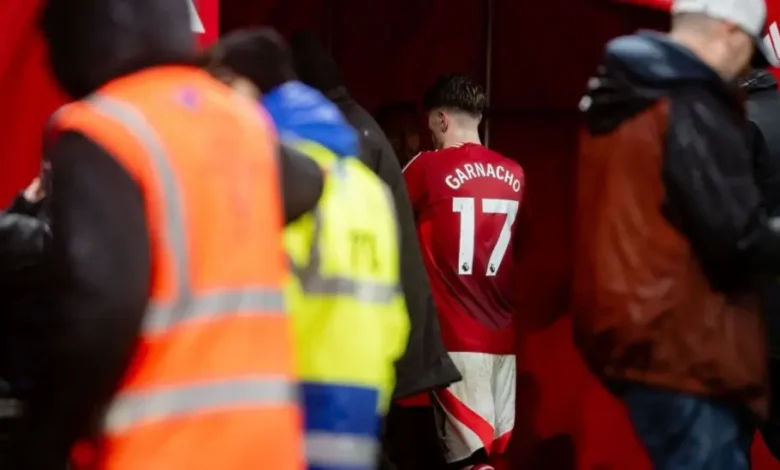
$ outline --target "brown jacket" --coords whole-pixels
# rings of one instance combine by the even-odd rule
[[[677,80],[645,76],[640,83],[630,60],[620,56],[626,47],[624,43],[616,61],[608,51],[607,62],[586,99],[586,124],[580,139],[576,199],[574,292],[573,305],[576,341],[590,367],[605,380],[635,382],[747,403],[759,415],[767,414],[767,394],[765,333],[751,279],[759,271],[780,269],[780,246],[762,218],[742,125],[741,109],[723,82],[701,63],[684,64],[683,71],[698,79]],[[653,74],[648,67],[639,72]],[[661,41],[660,47],[674,47]]]

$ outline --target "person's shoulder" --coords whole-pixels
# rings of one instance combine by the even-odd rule
[[[673,128],[678,128],[694,130],[703,137],[713,140],[719,140],[732,138],[734,134],[743,134],[744,113],[742,105],[737,99],[724,93],[718,93],[707,87],[695,86],[690,86],[675,90],[670,93],[668,100],[669,125]]]
[[[448,162],[457,161],[460,155],[468,155],[463,147],[457,146],[441,149],[422,151],[417,154],[410,159],[403,168],[404,173],[413,168],[416,171],[424,169],[434,169],[438,166],[443,165]]]
[[[429,162],[433,154],[440,152],[440,150],[434,150],[430,151],[422,151],[413,156],[402,168],[402,172],[405,174],[412,170],[412,169],[417,170],[425,167]]]

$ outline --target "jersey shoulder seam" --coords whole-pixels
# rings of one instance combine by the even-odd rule
[[[408,168],[420,157],[424,154],[428,153],[432,153],[433,152],[421,151],[410,159],[402,169],[402,173],[405,173]]]

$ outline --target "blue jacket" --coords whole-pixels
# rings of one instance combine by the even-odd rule
[[[282,142],[294,142],[298,140],[308,140],[322,145],[341,157],[357,156],[359,149],[359,140],[356,132],[346,120],[337,107],[320,92],[298,81],[291,81],[279,86],[263,96],[262,103],[273,120],[276,126]]]

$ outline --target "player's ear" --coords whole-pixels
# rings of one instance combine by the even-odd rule
[[[446,132],[449,126],[449,117],[445,112],[440,110],[437,114],[438,119],[441,133],[442,132]]]

